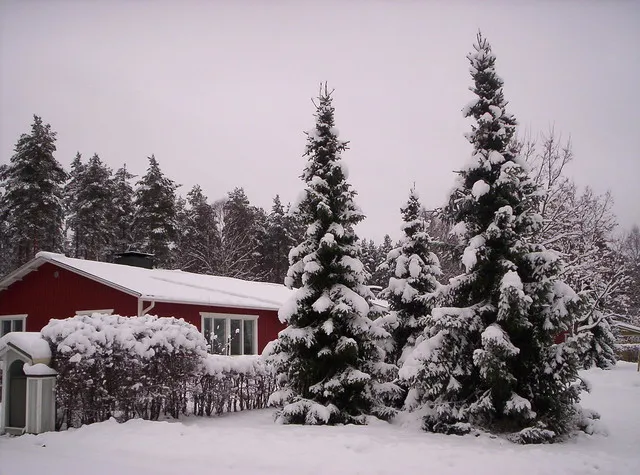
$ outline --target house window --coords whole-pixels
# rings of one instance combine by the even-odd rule
[[[250,355],[257,354],[257,322],[258,316],[254,315],[235,315],[208,313],[201,313],[202,321],[201,329],[208,343],[210,352],[214,354],[231,355]]]
[[[96,310],[80,310],[75,312],[76,316],[84,315],[88,315],[89,316],[95,313],[102,314],[110,315],[113,314],[114,309],[100,309]]]
[[[8,315],[0,316],[0,338],[10,332],[17,332],[26,331],[26,322],[27,314],[22,314],[20,315]]]

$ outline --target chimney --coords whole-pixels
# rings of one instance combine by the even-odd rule
[[[126,251],[115,255],[114,263],[118,264],[150,269],[154,268],[154,255],[146,253],[135,251]]]

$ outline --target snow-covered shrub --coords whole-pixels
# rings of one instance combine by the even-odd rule
[[[206,355],[206,342],[196,327],[174,317],[124,317],[117,315],[94,314],[90,316],[78,316],[62,320],[52,320],[42,329],[42,334],[52,348],[54,368],[59,372],[58,380],[57,401],[60,412],[59,424],[76,425],[105,420],[114,415],[126,420],[137,415],[146,419],[157,419],[163,410],[176,417],[187,408],[187,392]]]
[[[194,384],[193,393],[194,414],[202,416],[244,410],[262,408],[267,406],[269,395],[275,390],[275,375],[271,366],[267,365],[262,357],[253,355],[235,356],[208,355],[203,361],[200,374]]]

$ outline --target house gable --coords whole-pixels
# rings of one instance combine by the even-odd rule
[[[137,315],[137,298],[133,296],[61,267],[49,262],[45,262],[36,269],[23,276],[21,280],[16,281],[0,291],[0,315],[21,314],[27,314],[26,323],[26,331],[39,331],[52,318],[67,318],[75,315],[78,310],[101,308],[114,309],[114,313],[125,315]]]

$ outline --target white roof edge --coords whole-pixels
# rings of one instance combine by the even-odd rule
[[[18,268],[6,275],[0,282],[0,291],[4,290],[14,283],[22,279],[26,275],[40,267],[47,260],[42,256],[35,255],[37,256]]]
[[[68,265],[56,259],[56,256],[67,258],[64,254],[43,251],[39,251],[34,258],[6,276],[0,282],[0,291],[4,290],[14,283],[20,280],[25,276],[34,270],[38,269],[45,262],[53,264],[92,280],[99,282],[103,284],[121,291],[135,297],[140,297],[140,293],[134,291],[107,280],[101,278],[90,273],[85,272],[73,266]]]
[[[274,304],[271,308],[264,306],[261,307],[249,305],[222,304],[207,302],[203,302],[180,300],[162,297],[158,297],[151,295],[141,295],[140,298],[142,301],[149,302],[171,303],[191,305],[197,305],[213,307],[222,307],[255,310],[278,311],[279,307]],[[153,308],[149,313],[153,314]]]

